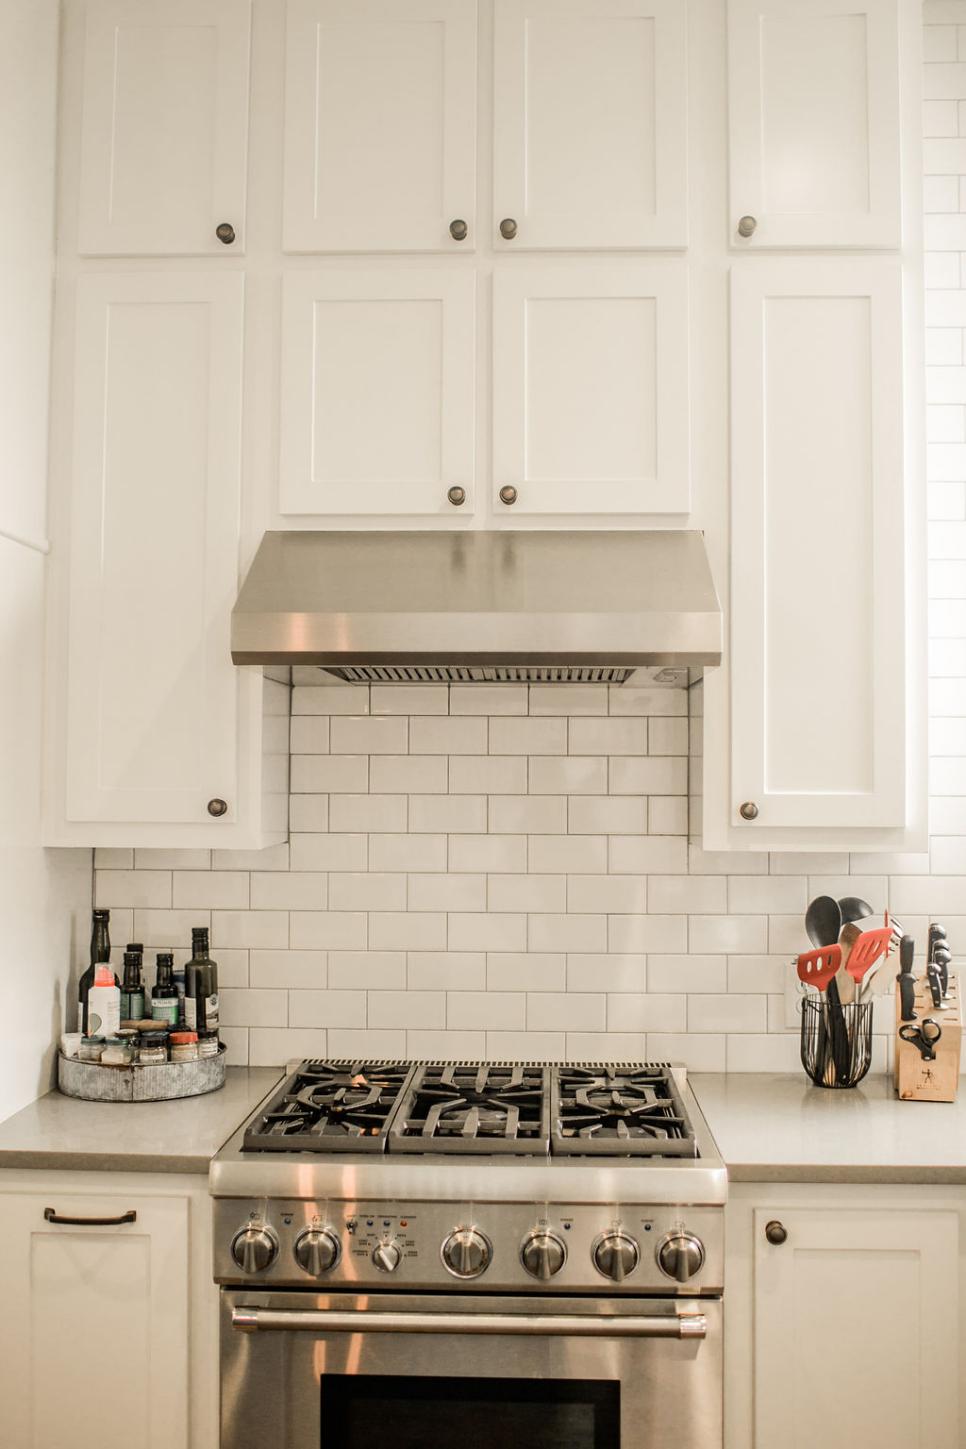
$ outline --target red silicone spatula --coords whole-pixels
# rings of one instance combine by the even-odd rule
[[[864,932],[854,941],[848,956],[845,969],[859,988],[870,969],[879,962],[881,958],[888,955],[892,940],[892,926],[888,926]]]
[[[797,970],[799,978],[804,983],[815,987],[820,991],[824,991],[841,966],[842,950],[840,945],[836,944],[826,947],[822,947],[800,955],[797,959]]]

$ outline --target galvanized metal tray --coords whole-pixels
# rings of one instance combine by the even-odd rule
[[[58,1054],[58,1088],[65,1095],[91,1101],[120,1102],[146,1102],[192,1097],[217,1090],[224,1085],[226,1048],[221,1042],[218,1055],[189,1062],[174,1062],[152,1065],[109,1066],[84,1062]]]

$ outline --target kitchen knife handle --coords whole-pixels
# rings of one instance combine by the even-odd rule
[[[913,968],[915,943],[913,935],[906,934],[901,937],[899,952],[900,968],[902,973],[911,973]]]
[[[915,999],[915,980],[911,974],[903,973],[898,978],[900,993],[900,1015],[903,1022],[913,1021],[917,1018],[914,1007]]]
[[[934,1007],[939,1008],[942,1004],[942,987],[939,969],[934,965],[930,965],[927,970],[927,978]]]

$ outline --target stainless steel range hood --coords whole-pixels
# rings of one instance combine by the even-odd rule
[[[683,672],[721,663],[721,614],[700,532],[668,531],[268,532],[264,537],[232,613],[231,646],[234,663],[316,665],[347,682],[580,682],[627,683],[643,669],[660,683],[684,683]]]

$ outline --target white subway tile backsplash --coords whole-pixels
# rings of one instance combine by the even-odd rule
[[[446,1024],[446,996],[444,992],[419,991],[411,989],[405,991],[369,991],[368,996],[368,1021],[370,1026],[376,1027],[412,1029],[444,1028]]]
[[[98,907],[167,908],[172,907],[172,872],[149,870],[98,870],[96,877],[95,903]]]
[[[522,951],[527,949],[527,917],[524,913],[490,912],[486,913],[453,913],[449,917],[448,948],[455,951]]]
[[[727,911],[727,880],[724,876],[656,875],[650,880],[648,889],[649,909],[657,913],[717,914]]]
[[[405,832],[408,824],[409,796],[398,794],[341,794],[331,796],[329,808],[330,829],[334,832]],[[412,797],[414,803],[417,798],[432,799],[436,797]]]
[[[376,836],[368,837],[364,834],[330,834],[324,833],[296,834],[291,835],[291,872],[316,871],[365,870],[369,847],[367,842],[381,838]]]
[[[498,991],[519,991],[530,992],[543,991],[562,992],[568,988],[566,956],[562,953],[540,953],[532,951],[518,952],[491,952],[486,957],[485,985],[487,990]]]
[[[607,952],[603,953],[573,953],[566,958],[566,986],[569,991],[598,991],[632,993],[640,993],[645,990],[648,980],[644,954]]]
[[[723,955],[666,955],[651,953],[647,959],[647,981],[649,990],[666,993],[722,993],[728,990],[728,958]]]
[[[326,1035],[325,1030],[284,1028],[256,1028],[249,1029],[249,1063],[253,1066],[273,1066],[304,1057],[319,1058],[326,1056]]]
[[[607,871],[607,838],[603,836],[580,835],[576,836],[534,834],[529,838],[528,853],[528,866],[531,873],[542,874],[547,873],[602,874]]]
[[[427,685],[405,686],[397,685],[372,685],[369,690],[371,715],[446,715],[449,711],[447,686]]]
[[[527,757],[458,755],[449,761],[449,788],[452,795],[517,795],[527,792]]]
[[[415,795],[409,798],[409,828],[412,832],[437,834],[458,833],[477,834],[486,830],[487,810],[486,796]]]
[[[480,717],[417,717],[411,718],[409,736],[409,751],[414,754],[451,755],[465,754],[474,755],[484,754],[487,750],[487,719]]]
[[[654,757],[615,757],[610,760],[610,794],[637,794],[662,796],[685,795],[687,788],[687,759],[669,756]]]
[[[683,915],[625,915],[617,914],[608,916],[607,951],[620,953],[683,952],[687,950],[687,938],[688,918]]]
[[[493,717],[500,716],[526,715],[528,711],[528,689],[526,685],[452,685],[449,692],[449,709],[452,716],[468,715]]]
[[[449,787],[449,770],[447,756],[382,755],[372,757],[369,764],[369,789],[374,792],[416,794],[445,793]]]
[[[369,790],[369,758],[365,755],[292,755],[291,762],[291,789],[293,794],[345,794],[364,793]]]
[[[324,909],[327,904],[328,881],[326,875],[315,872],[293,872],[288,873],[254,872],[250,875],[251,887],[251,905],[253,909],[296,910]],[[230,902],[212,900],[211,905],[224,905]]]
[[[304,989],[323,988],[327,985],[327,961],[325,952],[316,950],[293,951],[285,949],[273,950],[260,949],[250,951],[250,977],[252,986]],[[224,953],[219,947],[217,954],[220,972],[223,972]]]
[[[565,912],[568,908],[567,893],[567,878],[562,875],[548,875],[516,873],[506,875],[492,874],[486,879],[487,910],[501,912]]]
[[[306,990],[292,990],[289,994],[289,1023],[295,1027],[358,1027],[367,1025],[367,993],[362,989],[344,990]]]
[[[511,991],[501,992],[488,990],[479,992],[457,991],[447,993],[447,1026],[456,1029],[491,1030],[524,1030],[526,1025],[526,995],[521,991]]]
[[[533,913],[528,918],[528,928],[525,941],[515,946],[501,948],[494,946],[489,949],[526,949],[538,952],[599,952],[607,949],[607,917],[602,914],[571,915],[550,913],[543,914]]]
[[[411,950],[408,954],[407,983],[409,989],[418,991],[461,990],[469,991],[482,990],[488,985],[487,978],[486,954],[481,951],[458,952],[454,951],[425,952]]]
[[[368,860],[369,868],[376,871],[429,872],[443,872],[447,867],[447,839],[445,835],[415,834],[373,834],[368,837]]]
[[[681,995],[655,993],[652,989],[646,994],[607,994],[607,1029],[612,1032],[627,1031],[684,1031],[688,1023],[689,999]]]
[[[330,749],[333,754],[362,755],[393,754],[406,754],[409,747],[409,717],[381,717],[369,715],[346,716],[333,716],[330,725]]]
[[[642,755],[648,751],[648,722],[644,717],[625,717],[591,718],[574,718],[569,721],[568,749],[571,755],[580,756]]]
[[[337,990],[367,989],[396,990],[405,989],[407,984],[407,957],[404,951],[329,951],[328,956],[328,986]]]
[[[330,716],[317,715],[292,716],[290,723],[290,748],[293,755],[306,754],[329,753],[330,726]]]
[[[449,856],[448,867],[451,872],[516,873],[525,872],[527,868],[527,835],[494,834],[486,835],[453,835],[449,841]]]
[[[407,907],[407,876],[401,873],[382,873],[371,870],[359,873],[345,872],[331,875],[329,887],[329,905],[332,911],[404,911]]]
[[[567,828],[571,834],[610,834],[617,835],[636,834],[643,835],[647,828],[647,806],[645,797],[574,795],[568,799]]]
[[[480,912],[487,910],[487,882],[484,874],[457,873],[423,874],[410,875],[408,886],[408,911]]]
[[[372,913],[369,918],[369,948],[377,950],[447,950],[447,916],[442,912],[424,913],[394,912]]]
[[[489,753],[496,755],[563,755],[567,753],[567,718],[508,718],[491,719],[489,725]]]
[[[290,940],[286,943],[297,949],[305,948],[359,950],[367,948],[368,919],[365,913],[309,911],[297,911],[290,914]]]
[[[566,890],[566,910],[573,913],[602,912],[606,914],[643,913],[647,908],[647,886],[644,877],[637,875],[600,874],[580,875],[572,874],[567,877]]]
[[[573,757],[531,756],[529,760],[529,792],[533,795],[600,795],[608,793],[608,760],[603,757]]]
[[[567,831],[567,800],[565,796],[505,796],[493,798],[488,804],[489,832],[497,834],[561,834]]]
[[[606,996],[601,993],[568,992],[562,993],[528,993],[526,997],[526,1017],[528,1029],[545,1030],[602,1031],[606,1029]]]

